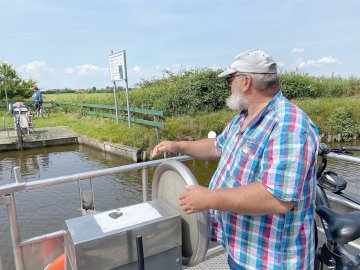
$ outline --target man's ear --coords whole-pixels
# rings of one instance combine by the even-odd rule
[[[242,82],[243,84],[243,88],[244,92],[248,91],[250,88],[252,81],[252,77],[250,76],[246,76],[248,75],[244,76],[244,78]]]

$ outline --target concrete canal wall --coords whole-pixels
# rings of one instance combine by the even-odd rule
[[[65,126],[59,126],[57,127],[35,128],[29,135],[25,133],[22,137],[22,143],[20,143],[15,130],[3,131],[0,132],[0,152],[7,151],[14,151],[22,149],[26,149],[59,145],[78,144],[82,144],[90,146],[109,153],[122,156],[137,162],[144,160],[141,149],[123,145],[100,141],[84,136],[80,136]]]
[[[86,136],[81,136],[79,137],[78,138],[78,143],[86,145],[102,150],[102,151],[122,156],[130,159],[137,162],[144,160],[141,149],[133,147],[108,142],[104,141],[100,141],[90,138]]]

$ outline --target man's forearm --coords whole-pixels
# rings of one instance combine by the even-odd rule
[[[177,146],[178,150],[179,153],[193,157],[197,159],[206,160],[216,160],[220,158],[220,154],[216,151],[214,139],[210,138],[205,139],[196,141],[183,141],[177,142]]]
[[[287,212],[293,208],[294,202],[288,202],[282,201],[272,195],[262,183],[252,183],[244,186],[233,188],[211,190],[211,192],[207,198],[208,208],[220,210],[242,214],[253,215],[275,214]]]

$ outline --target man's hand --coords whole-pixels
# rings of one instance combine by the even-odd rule
[[[168,141],[163,141],[161,142],[153,148],[151,155],[151,158],[153,158],[155,157],[162,152],[176,153],[178,152],[177,145],[178,142]]]
[[[181,209],[187,214],[204,211],[204,210],[208,210],[210,208],[210,204],[212,191],[209,189],[201,186],[195,185],[190,185],[185,187],[188,190],[180,194],[179,198],[180,204]]]

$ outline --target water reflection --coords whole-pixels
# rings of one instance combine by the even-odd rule
[[[50,166],[52,162],[56,161],[56,157],[57,153],[63,153],[71,151],[77,150],[77,148],[74,144],[70,146],[43,148],[23,151],[5,152],[0,153],[0,184],[8,183],[9,182],[14,181],[14,176],[12,168],[19,166],[21,170],[23,177],[27,179],[38,179],[42,178],[43,172],[47,171]],[[71,163],[71,159],[72,155],[70,155],[66,158],[70,158],[69,163]],[[62,155],[61,158],[65,158]]]

